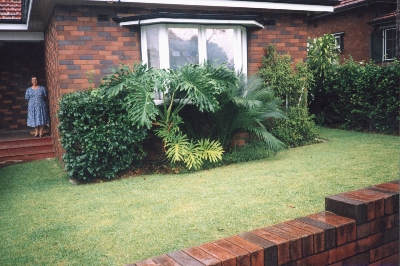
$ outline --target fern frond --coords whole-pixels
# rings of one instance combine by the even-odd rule
[[[266,143],[272,150],[276,151],[280,150],[285,147],[285,144],[283,143],[266,130],[264,126],[261,125],[260,127],[250,127],[246,128],[246,130],[255,134],[258,138]]]

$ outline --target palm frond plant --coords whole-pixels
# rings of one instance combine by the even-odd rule
[[[225,65],[216,66],[206,63],[202,65],[188,64],[183,66],[177,70],[165,70],[148,68],[143,64],[136,65],[132,68],[123,65],[104,78],[98,93],[105,97],[114,97],[122,94],[125,101],[125,106],[132,122],[139,127],[146,127],[150,129],[153,125],[157,125],[156,135],[163,140],[167,158],[174,162],[184,162],[187,168],[200,168],[204,160],[215,161],[222,159],[223,148],[219,142],[206,139],[194,141],[189,139],[179,128],[184,123],[179,113],[189,103],[197,107],[200,112],[214,112],[221,108],[216,96],[227,92],[230,88],[235,87],[238,80],[234,72],[228,69]],[[161,105],[157,105],[154,101],[154,94],[161,95],[163,100]]]
[[[264,125],[265,121],[270,118],[287,118],[279,108],[282,102],[274,97],[272,90],[264,85],[263,81],[259,76],[246,77],[242,75],[240,78],[239,86],[235,86],[219,96],[221,107],[218,111],[209,114],[210,124],[214,138],[219,140],[225,148],[229,148],[233,138],[236,134],[243,131],[251,133],[260,140],[264,141],[273,150],[278,150],[284,147],[283,143],[270,134]]]

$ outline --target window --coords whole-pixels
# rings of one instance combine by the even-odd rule
[[[341,33],[337,33],[333,34],[335,38],[337,46],[337,49],[341,52],[339,53],[343,53],[344,45],[344,32],[339,32]]]
[[[174,69],[187,63],[201,63],[207,60],[216,64],[228,63],[226,64],[236,71],[246,73],[247,71],[247,53],[246,30],[243,26],[230,26],[220,25],[216,26],[193,24],[156,24],[156,25],[141,26],[141,37],[142,61],[151,67],[156,68],[169,68]]]
[[[393,24],[393,26],[382,27],[378,27],[372,32],[371,37],[371,59],[376,63],[381,63],[387,61],[391,61],[395,59],[397,55],[396,48],[396,28]]]
[[[394,28],[390,28],[388,29],[384,29],[383,32],[383,60],[386,61],[392,60],[396,58],[396,29]]]

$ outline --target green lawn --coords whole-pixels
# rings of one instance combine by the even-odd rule
[[[71,185],[60,165],[54,160],[45,160],[10,166],[0,170],[0,265],[122,265],[198,244],[303,216],[324,210],[324,200],[325,196],[397,179],[399,166],[399,137],[368,134],[320,128],[320,135],[329,142],[286,150],[270,159],[228,166],[190,174],[168,175],[147,175],[105,183],[76,186]]]

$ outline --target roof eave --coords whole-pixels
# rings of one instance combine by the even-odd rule
[[[195,1],[179,0],[170,0],[167,2],[164,0],[119,0],[114,3],[129,3],[161,5],[180,6],[194,6],[232,8],[261,9],[259,10],[280,10],[295,11],[318,12],[333,12],[333,5],[327,5],[297,4],[291,3],[256,1],[247,1],[217,0],[199,0]],[[86,0],[89,2],[110,2],[110,0]]]

